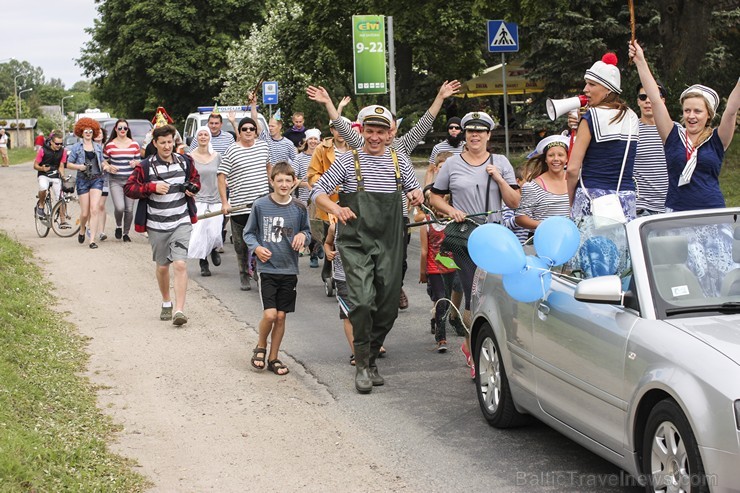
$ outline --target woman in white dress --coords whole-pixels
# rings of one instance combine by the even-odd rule
[[[206,127],[201,127],[197,132],[195,137],[199,146],[190,153],[201,179],[201,189],[195,197],[198,215],[220,210],[221,202],[218,190],[217,177],[217,172],[220,162],[220,156],[213,149],[210,143],[211,135],[210,130]],[[220,255],[217,250],[223,246],[223,242],[221,233],[223,216],[216,216],[211,218],[198,220],[193,226],[188,251],[189,258],[198,258],[201,269],[201,276],[211,276],[208,258],[209,253],[214,266],[221,265]]]

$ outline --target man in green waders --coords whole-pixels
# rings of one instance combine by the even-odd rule
[[[338,218],[338,248],[346,276],[349,303],[353,306],[348,315],[353,327],[356,366],[355,385],[359,393],[369,393],[373,387],[385,384],[378,371],[376,361],[380,349],[398,314],[403,258],[404,226],[402,211],[402,193],[406,193],[411,206],[422,203],[423,195],[408,157],[398,154],[385,143],[389,141],[392,116],[389,110],[381,106],[373,105],[365,108],[357,115],[363,126],[362,132],[365,142],[361,149],[340,155],[314,186],[311,197],[317,205]],[[338,186],[342,187],[338,204],[331,201],[328,197]]]

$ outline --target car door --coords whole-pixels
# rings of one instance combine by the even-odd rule
[[[580,302],[574,299],[575,283],[567,280],[554,278],[547,298],[536,303],[536,315],[534,319],[534,361],[539,403],[543,411],[619,454],[626,442],[624,422],[628,411],[623,381],[627,341],[631,330],[639,318],[635,311],[621,306]]]

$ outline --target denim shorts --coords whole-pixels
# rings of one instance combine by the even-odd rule
[[[88,193],[92,189],[103,190],[105,180],[102,175],[97,175],[89,179],[84,178],[81,174],[78,174],[76,181],[77,194],[82,195]]]

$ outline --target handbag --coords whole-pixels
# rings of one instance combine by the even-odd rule
[[[466,219],[461,222],[452,221],[445,226],[444,232],[445,236],[441,244],[441,250],[450,252],[456,255],[463,253],[467,255],[467,246],[468,240],[474,229],[480,225],[472,219]],[[490,195],[489,197],[490,186],[492,179],[489,174],[486,187],[485,211],[489,211]],[[491,164],[493,164],[491,155],[490,160]]]
[[[589,199],[591,207],[591,212],[593,219],[595,228],[599,228],[617,224],[626,224],[627,220],[622,207],[618,194],[622,179],[624,170],[628,156],[630,143],[632,138],[631,124],[630,122],[626,146],[620,171],[616,193],[611,193],[595,198],[590,197],[580,175],[579,180],[584,193]],[[632,119],[632,115],[628,115],[628,118]]]

